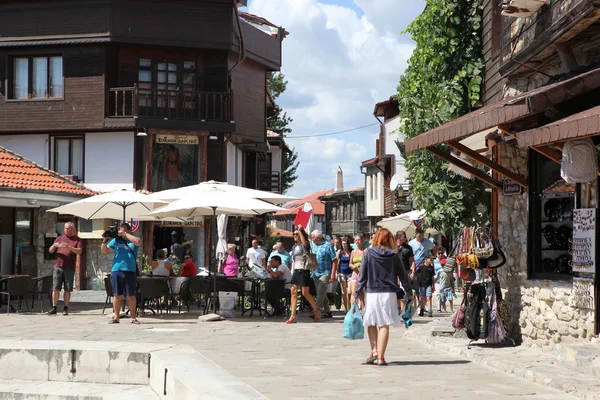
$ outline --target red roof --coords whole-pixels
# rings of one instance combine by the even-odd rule
[[[306,202],[310,202],[312,207],[314,211],[314,215],[325,215],[325,207],[323,202],[318,199],[320,196],[324,196],[332,193],[335,191],[332,189],[328,189],[326,190],[322,190],[309,195],[299,200],[294,201],[282,206],[290,211],[280,211],[274,214],[277,215],[283,215],[296,214],[298,210],[302,208]]]
[[[7,188],[24,191],[51,192],[54,194],[65,194],[85,196],[90,196],[95,193],[55,172],[40,166],[32,161],[25,158],[0,146],[0,188]]]

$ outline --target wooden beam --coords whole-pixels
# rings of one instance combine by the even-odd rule
[[[495,171],[518,184],[523,188],[527,189],[528,183],[526,179],[522,176],[492,161],[462,144],[457,141],[448,141],[448,146],[466,155],[472,159],[485,166]]]
[[[548,158],[553,161],[559,164],[561,164],[562,158],[562,153],[558,151],[546,146],[547,147],[531,147],[532,149]]]
[[[495,188],[502,189],[502,183],[488,175],[482,171],[456,158],[449,153],[441,150],[435,147],[427,147],[427,150],[433,154],[458,167],[464,170],[470,174],[476,177],[482,181],[490,185]]]

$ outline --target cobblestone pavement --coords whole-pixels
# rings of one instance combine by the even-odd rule
[[[190,313],[175,313],[159,316],[144,316],[141,325],[132,325],[125,318],[120,325],[108,325],[110,314],[100,315],[104,297],[102,292],[75,292],[69,316],[48,316],[37,313],[5,314],[0,309],[0,337],[5,338],[22,339],[91,340],[155,342],[189,344],[222,367],[271,399],[345,399],[355,397],[385,399],[461,399],[472,396],[479,396],[487,400],[512,398],[569,400],[574,397],[549,387],[538,385],[446,353],[404,337],[405,330],[401,328],[392,330],[389,348],[386,358],[390,365],[385,367],[362,365],[369,352],[366,340],[350,341],[341,338],[343,314],[339,313],[331,320],[316,324],[311,322],[306,313],[300,315],[298,324],[286,325],[283,319],[270,319],[242,317],[220,322],[196,322],[200,314],[194,305]],[[420,318],[416,324],[431,322],[430,318]],[[81,299],[95,303],[80,303]]]

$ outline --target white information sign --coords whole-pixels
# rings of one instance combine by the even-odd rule
[[[574,272],[595,273],[595,254],[596,216],[596,209],[590,208],[585,209],[577,209],[573,210],[573,234],[571,246],[572,256],[572,266]]]
[[[585,278],[573,277],[573,288],[571,300],[573,306],[580,308],[587,309],[594,309],[594,280],[589,278]]]

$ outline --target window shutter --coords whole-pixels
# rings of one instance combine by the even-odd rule
[[[7,93],[5,83],[6,85],[7,78],[6,74],[7,70],[7,57],[5,53],[0,53],[0,96],[6,96]]]

